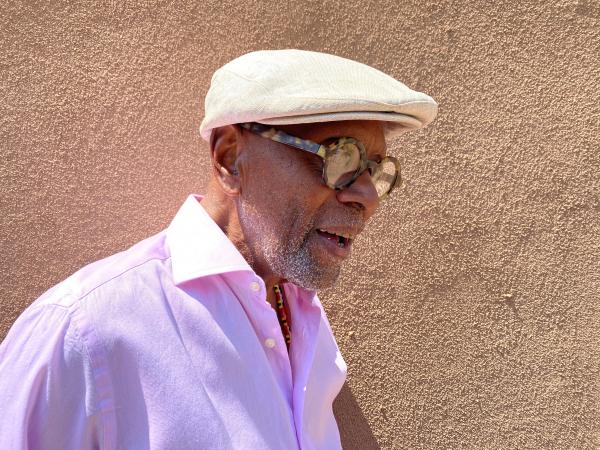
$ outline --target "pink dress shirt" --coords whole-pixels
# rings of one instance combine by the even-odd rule
[[[275,312],[267,302],[264,283],[201,206],[200,199],[190,195],[166,230],[114,256],[88,265],[41,296],[18,318],[0,348],[0,449],[256,449],[340,449],[340,437],[331,406],[344,381],[346,368],[317,295],[289,283],[283,286],[293,319],[292,342],[289,357]]]

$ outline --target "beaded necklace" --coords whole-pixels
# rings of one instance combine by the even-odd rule
[[[289,352],[291,340],[291,329],[288,323],[286,314],[284,306],[284,296],[283,291],[278,284],[274,284],[274,291],[276,299],[276,310],[278,318],[284,339]]]

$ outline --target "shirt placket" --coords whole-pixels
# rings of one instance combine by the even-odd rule
[[[275,310],[271,307],[266,298],[266,291],[263,279],[250,273],[242,278],[234,282],[232,288],[245,311],[268,360],[282,393],[286,399],[290,408],[292,412],[293,398],[292,372],[287,349]]]
[[[317,336],[321,317],[321,311],[319,307],[313,304],[312,299],[296,295],[295,289],[289,285],[284,285],[285,292],[293,322],[290,352],[293,386],[293,411],[297,437],[300,447],[303,448],[303,416],[309,376],[313,363],[317,340]]]

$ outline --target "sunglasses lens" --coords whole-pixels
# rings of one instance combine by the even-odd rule
[[[328,185],[337,188],[342,188],[351,183],[354,179],[361,166],[361,162],[360,151],[356,144],[350,142],[346,142],[330,147],[325,162],[325,175]]]
[[[325,180],[328,186],[337,189],[342,189],[352,184],[360,174],[362,165],[361,154],[364,154],[357,141],[351,138],[341,138],[335,141],[328,147],[324,165],[324,172]],[[379,163],[367,162],[371,172],[371,179],[376,189],[378,196],[381,198],[388,194],[397,183],[400,175],[398,161],[394,158],[390,157],[386,157]]]
[[[399,174],[396,163],[391,158],[384,158],[377,166],[372,175],[372,180],[377,191],[379,197],[386,195],[395,185]]]

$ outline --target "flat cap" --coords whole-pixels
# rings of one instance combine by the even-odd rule
[[[370,66],[330,54],[291,49],[259,51],[248,53],[229,62],[214,73],[205,101],[205,116],[200,127],[200,135],[208,142],[213,128],[236,123],[255,122],[272,125],[324,122],[344,120],[376,120],[385,122],[386,137],[393,137],[409,129],[423,128],[433,121],[437,113],[437,103],[428,95],[412,90],[399,81]]]

